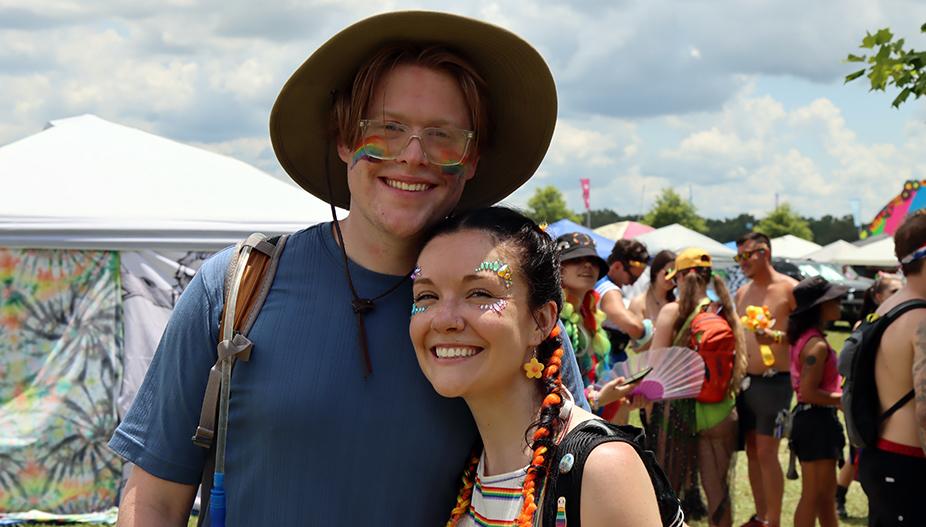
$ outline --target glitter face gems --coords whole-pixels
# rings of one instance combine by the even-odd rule
[[[413,302],[412,304],[411,311],[411,315],[412,317],[418,314],[422,313],[427,310],[429,306],[420,307],[420,306]]]
[[[512,272],[510,266],[507,264],[497,260],[495,261],[485,261],[481,263],[476,267],[474,272],[489,271],[494,273],[504,280],[506,288],[510,288],[512,283]]]
[[[418,266],[416,266],[410,275],[410,279],[413,281],[420,277],[421,275],[421,268]]]
[[[508,305],[508,301],[505,299],[498,299],[495,303],[489,304],[480,305],[479,309],[486,311],[492,311],[501,316],[501,311]]]
[[[381,137],[375,136],[371,136],[365,138],[363,143],[355,150],[352,156],[351,169],[360,161],[363,160],[370,162],[379,163],[385,154],[385,142]]]

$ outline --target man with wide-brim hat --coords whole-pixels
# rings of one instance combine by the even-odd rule
[[[267,298],[247,336],[254,343],[248,362],[237,361],[231,382],[223,472],[228,525],[437,525],[449,518],[461,467],[477,435],[469,413],[462,401],[440,398],[421,374],[408,336],[408,310],[412,300],[409,278],[424,231],[456,209],[490,205],[510,194],[534,173],[549,145],[556,119],[556,94],[552,76],[541,56],[526,42],[508,31],[480,21],[442,13],[402,12],[373,16],[344,29],[316,50],[283,87],[270,115],[271,142],[283,167],[300,186],[335,206],[349,209],[348,218],[311,227],[287,237]],[[123,494],[119,525],[185,525],[207,453],[191,442],[215,354],[225,275],[233,251],[223,251],[204,264],[178,303],[135,403],[111,440],[111,448],[136,466]],[[273,203],[251,203],[244,194],[240,203],[228,206],[273,207]]]

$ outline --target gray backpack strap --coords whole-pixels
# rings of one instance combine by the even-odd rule
[[[255,233],[236,246],[236,256],[230,262],[225,274],[225,306],[235,306],[234,318],[238,319],[242,309],[248,309],[245,318],[238,328],[230,327],[231,335],[220,335],[217,347],[217,359],[210,372],[201,410],[200,421],[192,440],[195,444],[204,448],[210,448],[214,439],[216,411],[221,383],[220,368],[222,360],[230,356],[245,361],[249,360],[251,347],[251,343],[246,336],[257,317],[274,279],[275,273],[287,236],[284,235],[275,240],[268,241],[267,237],[259,233]],[[236,283],[235,279],[239,267],[248,265],[253,250],[269,257],[269,264],[257,284],[256,297],[249,306],[240,306],[236,304],[242,284],[240,278]],[[252,250],[246,251],[246,246]]]
[[[255,321],[270,290],[288,235],[268,239],[264,234],[255,233],[236,246],[235,256],[231,260],[226,271],[224,285],[224,304],[217,347],[217,359],[210,371],[202,406],[199,424],[192,439],[195,445],[209,449],[201,480],[199,525],[206,525],[208,521],[208,508],[216,462],[216,426],[221,388],[221,364],[228,359],[233,365],[236,358],[248,362],[253,345],[246,336]],[[246,276],[249,271],[254,272],[256,276]]]

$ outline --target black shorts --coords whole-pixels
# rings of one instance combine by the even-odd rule
[[[924,489],[926,489],[926,458],[916,457],[884,451],[877,448],[866,448],[861,450],[859,458],[859,480],[868,497],[869,505],[868,526],[873,527],[902,526],[926,526],[926,510],[923,506]]]
[[[739,417],[741,432],[755,431],[759,434],[770,436],[774,436],[775,421],[779,411],[790,409],[793,393],[789,372],[781,372],[772,376],[748,375],[748,388],[741,393],[737,400],[737,409]]]
[[[842,460],[845,443],[842,426],[838,419],[835,408],[815,406],[796,411],[793,420],[791,431],[790,445],[799,461],[804,462],[823,460]]]

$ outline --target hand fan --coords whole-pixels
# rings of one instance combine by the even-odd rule
[[[648,367],[652,367],[653,371],[642,380],[631,393],[631,395],[642,395],[652,401],[691,398],[696,397],[700,392],[705,378],[705,364],[700,355],[691,349],[682,347],[670,347],[650,350],[628,356],[628,360],[616,364],[612,369],[616,376],[628,377]]]

